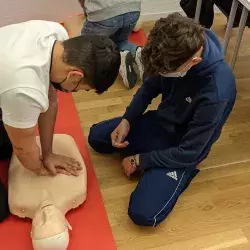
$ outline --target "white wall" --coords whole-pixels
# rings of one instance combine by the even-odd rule
[[[0,26],[2,26],[13,23],[18,22],[24,21],[32,19],[41,19],[55,21],[60,21],[64,19],[64,17],[72,14],[79,13],[81,10],[77,0],[0,0]]]
[[[58,21],[62,20],[65,16],[72,15],[81,11],[80,7],[77,0],[0,0],[0,27],[12,23],[24,21],[32,19],[43,19],[47,20]],[[157,19],[165,16],[169,13],[175,11],[179,11],[180,9],[178,2],[180,0],[142,0],[142,14],[145,20],[152,20]]]
[[[144,20],[156,20],[160,18],[161,17],[165,17],[170,13],[178,11],[182,11],[182,10],[179,4],[180,0],[142,0],[142,15]]]
[[[73,15],[82,11],[79,5],[77,0],[0,0],[0,26],[32,19],[42,19],[47,20],[58,21],[62,20],[69,15]],[[167,15],[172,12],[181,11],[179,4],[180,0],[142,0],[142,15],[144,20],[156,20]]]
[[[181,12],[184,14],[180,6],[180,0],[142,0],[142,12],[143,20],[148,21],[154,20],[158,20],[161,17],[165,17],[169,14],[173,12]],[[216,6],[215,7],[215,11],[216,13],[220,12]]]

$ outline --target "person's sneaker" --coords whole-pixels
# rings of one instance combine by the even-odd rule
[[[122,51],[121,54],[121,61],[120,70],[120,74],[123,79],[124,84],[128,89],[132,89],[135,85],[137,80],[137,75],[134,69],[134,66],[135,62],[132,54],[128,51]]]
[[[143,75],[144,71],[143,66],[141,60],[141,56],[142,48],[140,47],[138,47],[136,51],[135,60],[136,63],[138,68],[138,72],[141,80],[143,79]]]

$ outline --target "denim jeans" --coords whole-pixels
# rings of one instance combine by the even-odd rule
[[[93,22],[86,20],[82,29],[81,33],[84,34],[94,35],[94,34],[103,36],[108,37],[119,47],[120,51],[128,50],[129,51],[135,56],[136,52],[136,50],[138,46],[128,41],[129,36],[132,32],[139,18],[140,14],[140,12],[132,12],[121,15],[101,21],[97,22]]]

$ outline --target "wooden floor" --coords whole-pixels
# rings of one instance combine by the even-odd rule
[[[120,170],[120,163],[118,158],[99,155],[91,150],[92,157],[110,223],[118,250],[144,250],[148,249],[163,250],[167,249],[172,250],[198,250],[202,249],[211,250],[225,249],[236,250],[250,249],[250,31],[246,29],[235,71],[237,80],[238,96],[236,105],[229,120],[224,128],[222,135],[209,156],[200,166],[201,172],[181,197],[169,218],[157,228],[141,228],[134,225],[127,216],[127,208],[130,194],[136,185],[136,181],[128,180]],[[90,126],[94,123],[123,114],[137,88],[129,91],[124,88],[119,79],[114,86],[105,94],[98,96],[93,93],[76,93],[74,97],[85,136],[88,135]],[[223,39],[225,31],[225,19],[219,15],[215,19],[214,31]],[[235,40],[233,37],[229,47],[227,59],[229,59]],[[149,108],[156,108],[160,99],[156,99]],[[148,23],[145,27],[146,33],[151,28],[152,24]]]

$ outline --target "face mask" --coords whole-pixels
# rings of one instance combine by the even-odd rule
[[[170,77],[174,78],[183,77],[188,73],[186,72],[172,72],[174,73],[160,74],[160,75],[164,77]]]
[[[82,79],[80,79],[76,87],[71,91],[65,89],[60,85],[67,80],[67,76],[63,81],[59,83],[53,82],[51,80],[51,83],[55,89],[60,91],[63,92],[69,93],[70,92],[76,92],[76,90],[80,83]]]
[[[68,94],[69,91],[61,87],[61,84],[68,78],[65,78],[62,82],[58,83],[54,82],[51,81],[51,83],[55,89],[60,91],[63,92],[67,92]]]
[[[174,72],[170,73],[172,72],[166,74],[162,73],[159,74],[164,77],[168,77],[177,78],[186,76],[186,75],[188,71],[189,70],[182,72]],[[183,69],[183,70],[187,69],[192,62],[191,60]],[[193,58],[195,59],[198,57]]]

